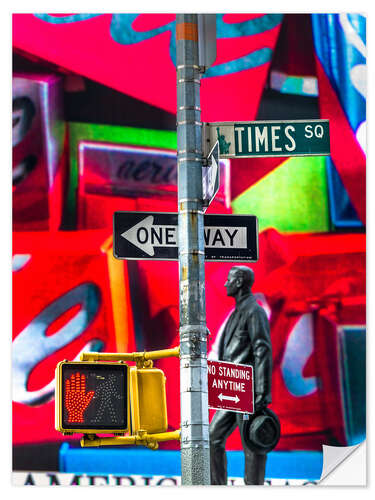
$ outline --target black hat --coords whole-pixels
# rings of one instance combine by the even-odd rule
[[[280,423],[276,414],[268,408],[265,408],[253,418],[243,422],[242,431],[242,437],[247,447],[254,452],[258,454],[265,454],[272,450],[278,443],[280,436]]]

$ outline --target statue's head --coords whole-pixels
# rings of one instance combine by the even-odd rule
[[[254,273],[252,269],[248,267],[244,266],[234,266],[229,271],[227,280],[224,286],[227,288],[227,295],[235,297],[239,294],[240,290],[244,292],[250,290],[254,282]]]

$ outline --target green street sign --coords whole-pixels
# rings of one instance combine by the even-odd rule
[[[218,123],[205,123],[203,137],[204,148],[212,146],[218,140],[220,158],[242,158],[298,156],[321,156],[330,154],[329,120],[287,120],[283,121],[224,122]]]

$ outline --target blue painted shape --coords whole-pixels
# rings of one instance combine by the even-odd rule
[[[266,468],[266,478],[304,479],[309,480],[319,480],[321,475],[323,463],[323,456],[322,452],[314,451],[286,451],[284,452],[273,452],[269,453]]]
[[[128,447],[124,448],[77,448],[65,443],[60,447],[59,462],[59,468],[61,472],[67,472],[79,474],[91,474],[154,475],[181,476],[180,451],[160,450],[154,451],[141,448]],[[321,452],[313,451],[291,451],[282,452],[275,451],[268,454],[268,458],[266,466],[266,479],[295,479],[318,480],[321,474],[323,461]],[[228,477],[243,477],[244,465],[244,455],[242,451],[228,451],[227,455],[228,459]]]
[[[87,473],[102,474],[122,474],[127,475],[131,474],[164,475],[181,475],[180,462],[180,451],[160,450],[153,451],[146,449],[130,447],[123,448],[119,447],[87,448],[78,448],[70,446],[67,442],[60,447],[59,460],[60,472],[71,472],[79,474]]]
[[[316,53],[345,114],[356,138],[365,154],[366,142],[366,17],[360,14],[341,13],[339,14],[312,14],[313,35]],[[338,228],[346,228],[363,227],[357,216],[339,176],[331,160],[327,159],[327,172],[331,214],[333,225]]]
[[[326,158],[326,167],[330,214],[332,223],[335,228],[345,229],[356,228],[364,228],[364,226],[359,219],[346,190],[336,169],[331,159],[332,158]]]
[[[366,17],[360,14],[342,13],[340,14],[312,14],[312,22],[314,42],[317,55],[329,79],[339,98],[342,107],[354,132],[356,132],[358,127],[366,118],[366,97],[365,93],[366,65]]]

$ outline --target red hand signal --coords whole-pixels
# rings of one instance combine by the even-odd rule
[[[77,372],[76,374],[72,374],[70,378],[65,381],[65,406],[68,412],[68,423],[84,423],[83,414],[94,396],[94,391],[86,392],[86,376]]]

